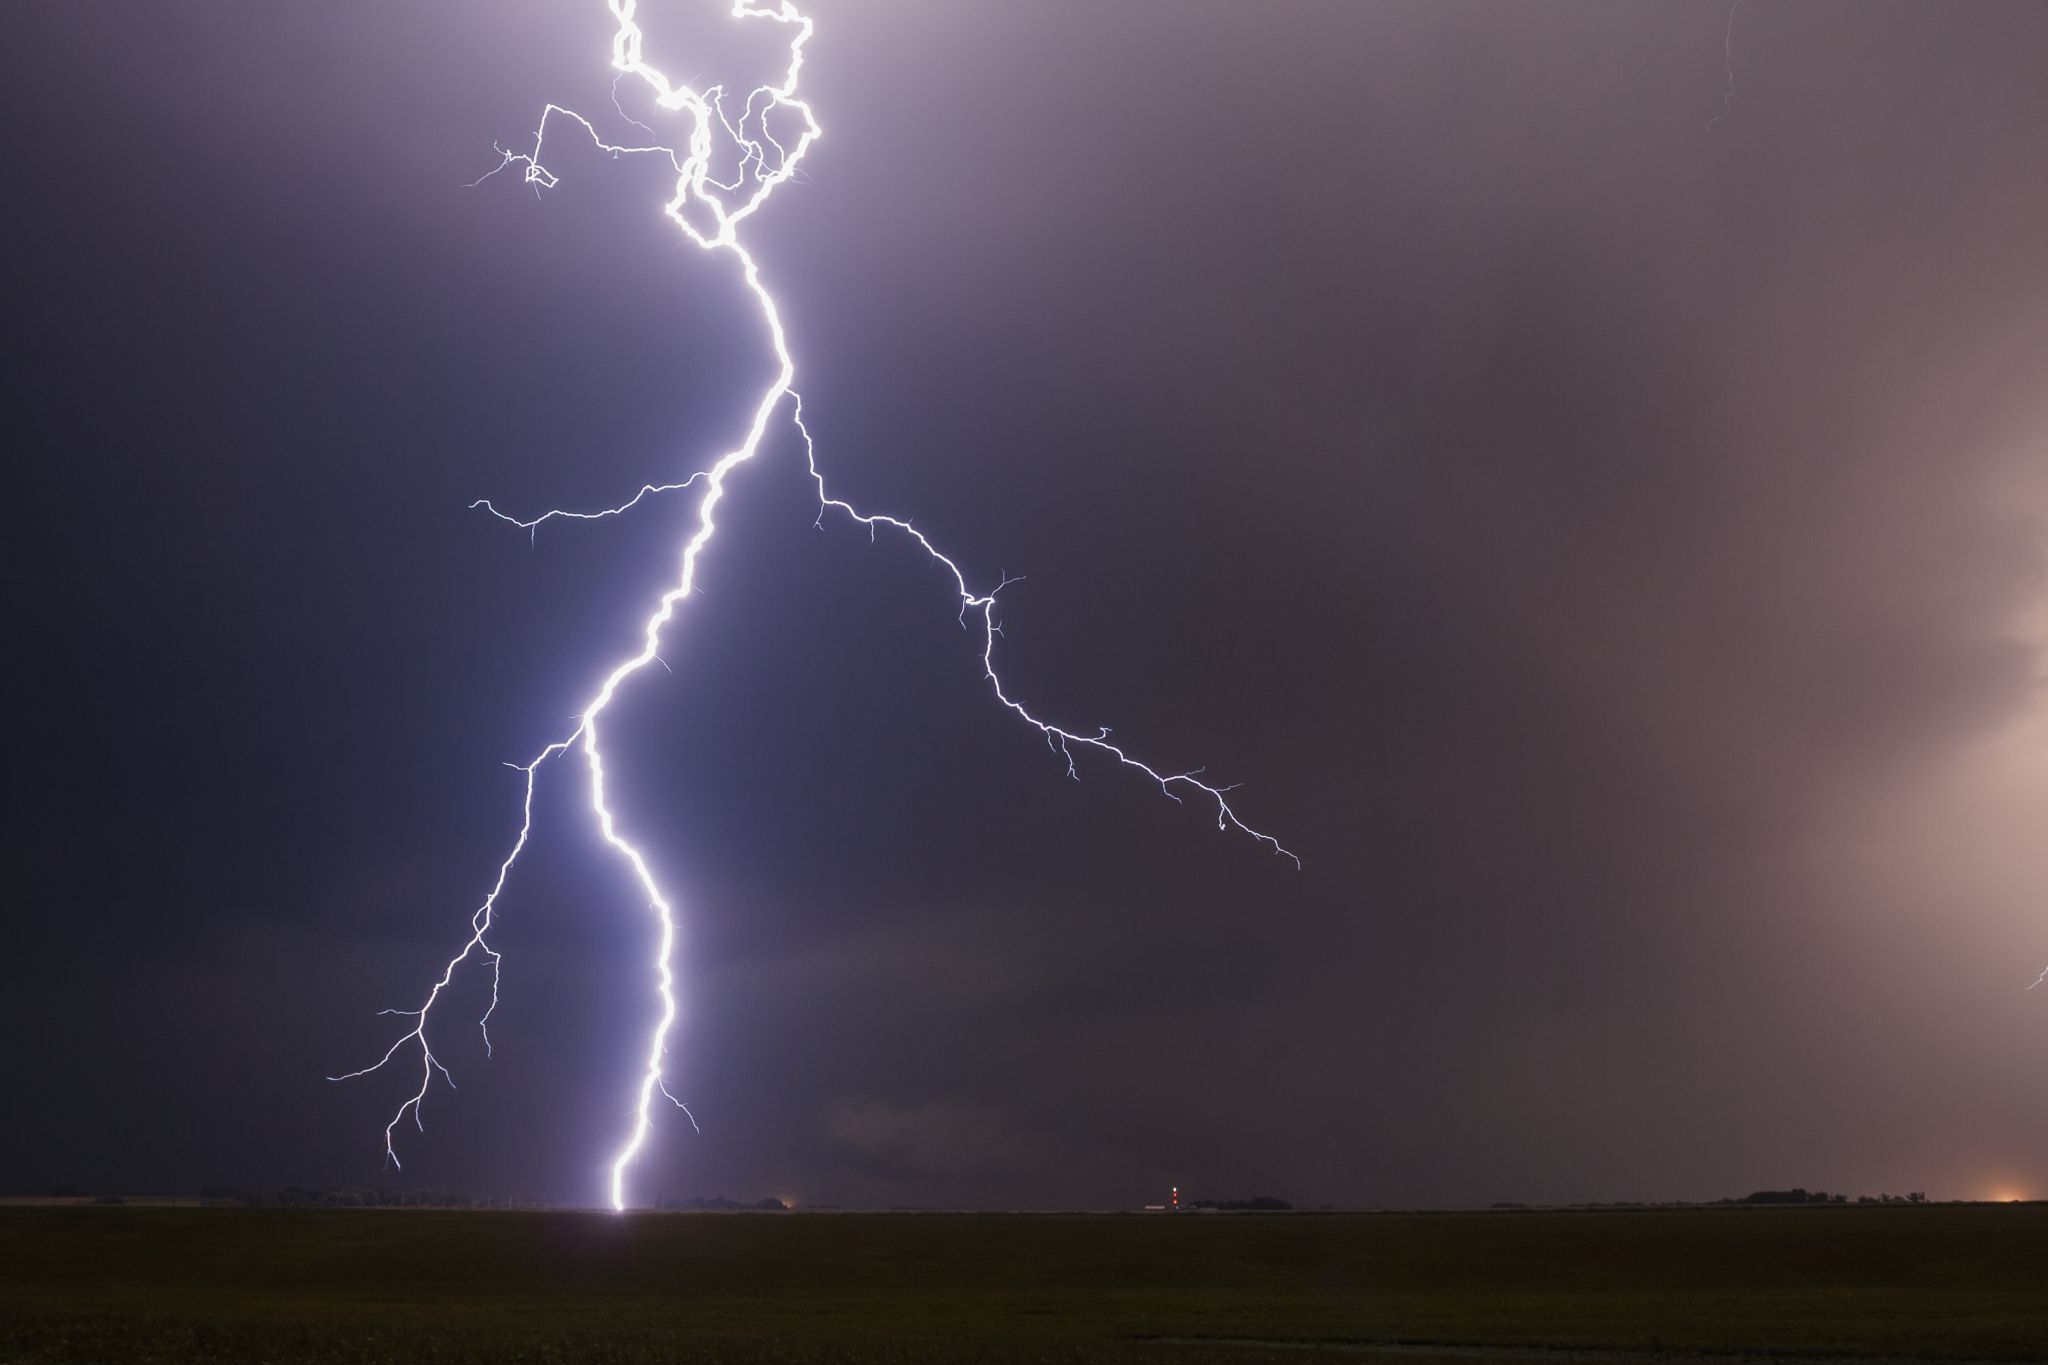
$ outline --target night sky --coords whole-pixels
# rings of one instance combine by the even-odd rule
[[[1010,3],[819,2],[805,85],[827,133],[750,237],[783,307],[820,456],[847,497],[914,519],[985,586],[1007,569],[1002,662],[1016,694],[1060,722],[1231,783],[1240,814],[1302,854],[1303,871],[1101,759],[1064,763],[988,697],[944,578],[910,548],[816,516],[786,422],[732,489],[694,598],[609,730],[616,805],[683,906],[682,997],[669,1082],[704,1128],[667,1115],[632,1182],[635,1199],[720,1195],[863,1206],[1135,1206],[1165,1193],[1387,1205],[1710,1197],[1770,1186],[2048,1196],[2048,915],[2048,702],[2048,270],[2048,7],[2032,1],[1751,0],[1737,10],[1728,111],[1722,0]],[[692,251],[658,215],[669,177],[561,143],[545,197],[504,176],[467,189],[554,99],[609,116],[609,19],[599,3],[149,4],[9,7],[0,27],[7,152],[7,725],[0,1183],[9,1191],[395,1183],[596,1203],[640,1061],[653,926],[563,767],[541,784],[538,840],[503,902],[504,997],[488,1062],[472,1029],[485,974],[472,971],[437,1040],[462,1089],[436,1088],[386,1173],[379,1134],[407,1079],[323,1080],[376,1058],[453,947],[518,822],[519,762],[556,737],[672,576],[693,495],[529,537],[466,505],[594,507],[699,467],[736,440],[771,360],[728,263]],[[652,7],[651,54],[683,79],[759,80],[773,44],[733,41],[718,5]]]

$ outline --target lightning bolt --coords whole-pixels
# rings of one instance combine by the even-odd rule
[[[1732,0],[1726,18],[1724,37],[1724,57],[1725,85],[1722,108],[1703,125],[1706,131],[1712,132],[1717,125],[1727,118],[1732,109],[1732,102],[1737,92],[1738,60],[1734,52],[1733,35],[1738,12],[1744,0]]]
[[[416,1009],[382,1011],[413,1022],[375,1063],[328,1079],[345,1081],[378,1072],[405,1056],[418,1057],[418,1084],[383,1129],[386,1161],[398,1166],[394,1132],[408,1117],[423,1131],[423,1103],[437,1075],[455,1085],[428,1040],[429,1019],[459,969],[474,958],[489,963],[491,1002],[478,1022],[489,1054],[489,1021],[498,1006],[501,958],[489,941],[500,896],[533,831],[533,794],[543,765],[576,749],[587,769],[590,805],[601,836],[630,868],[656,921],[658,945],[650,966],[661,1010],[647,1038],[630,1130],[609,1164],[609,1202],[624,1210],[626,1174],[650,1137],[657,1094],[696,1119],[667,1086],[662,1063],[678,1009],[673,965],[678,916],[640,850],[620,832],[606,793],[606,770],[601,741],[606,714],[622,685],[657,658],[660,639],[695,585],[699,558],[713,539],[729,473],[754,458],[774,416],[786,403],[819,498],[818,526],[830,511],[879,534],[884,530],[911,540],[949,576],[958,596],[960,622],[978,618],[983,675],[1000,705],[1037,731],[1077,781],[1076,751],[1096,751],[1143,775],[1177,803],[1192,797],[1212,808],[1219,829],[1240,831],[1300,866],[1294,853],[1239,818],[1222,787],[1203,781],[1200,770],[1162,771],[1111,742],[1109,729],[1077,733],[1042,719],[1010,695],[996,669],[997,599],[1010,577],[983,593],[972,587],[960,566],[906,519],[864,512],[829,492],[794,384],[795,368],[776,302],[762,282],[758,263],[739,238],[739,227],[793,174],[823,130],[796,89],[814,24],[789,0],[770,6],[734,0],[732,18],[781,24],[789,31],[782,81],[752,89],[733,115],[722,85],[699,90],[678,84],[646,61],[637,0],[607,0],[613,19],[614,103],[627,122],[654,139],[653,130],[626,115],[616,99],[619,81],[638,81],[658,109],[688,118],[685,151],[655,142],[610,143],[587,117],[554,103],[544,106],[530,151],[500,150],[501,162],[476,183],[511,170],[538,193],[559,183],[541,159],[552,128],[564,124],[613,157],[664,157],[677,177],[664,213],[694,246],[731,257],[752,297],[778,368],[757,401],[743,440],[707,468],[675,483],[643,485],[629,500],[593,511],[550,510],[534,518],[515,518],[484,498],[473,505],[534,535],[549,520],[599,520],[623,514],[648,498],[702,486],[693,531],[681,549],[679,572],[644,623],[639,650],[614,665],[579,711],[576,728],[514,768],[524,776],[520,827],[488,893],[470,916],[470,933]],[[730,181],[712,175],[713,159],[721,152],[739,159]]]

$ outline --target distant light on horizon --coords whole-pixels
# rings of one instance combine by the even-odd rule
[[[1990,1191],[1978,1197],[1985,1202],[2012,1203],[2032,1202],[2037,1196],[2026,1191],[2023,1187],[2011,1182],[2001,1182],[1991,1187]]]

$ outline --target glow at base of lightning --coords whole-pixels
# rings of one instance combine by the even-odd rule
[[[613,144],[583,115],[553,103],[545,106],[530,152],[501,151],[501,163],[482,179],[516,167],[537,193],[559,183],[540,160],[552,124],[565,120],[583,129],[597,149],[613,156],[666,157],[678,177],[664,213],[693,244],[708,252],[729,252],[755,302],[778,369],[757,402],[743,440],[707,468],[673,484],[647,484],[621,504],[589,512],[551,510],[528,520],[506,514],[485,498],[472,505],[530,532],[549,520],[598,520],[622,514],[648,497],[703,486],[693,531],[681,549],[679,574],[644,623],[640,650],[614,665],[578,713],[577,728],[513,769],[523,775],[522,819],[490,889],[470,918],[470,933],[416,1009],[381,1011],[414,1022],[375,1063],[329,1079],[352,1080],[379,1071],[416,1049],[420,1082],[383,1129],[386,1160],[396,1167],[395,1131],[409,1116],[423,1132],[423,1103],[436,1075],[455,1085],[427,1038],[430,1016],[459,968],[474,956],[490,963],[491,1001],[478,1022],[489,1054],[489,1022],[498,1005],[502,960],[489,941],[499,899],[532,833],[534,787],[543,764],[576,748],[588,771],[590,807],[603,840],[628,864],[658,925],[657,948],[650,966],[661,1010],[648,1036],[629,1132],[609,1164],[609,1197],[614,1209],[625,1209],[625,1175],[651,1135],[656,1095],[695,1117],[667,1087],[662,1065],[678,1009],[675,978],[676,912],[641,851],[621,833],[607,798],[601,722],[622,685],[657,658],[661,636],[695,586],[698,559],[714,537],[728,474],[755,457],[776,411],[787,401],[819,499],[818,525],[828,511],[842,514],[876,534],[884,528],[910,539],[952,578],[963,626],[971,612],[980,622],[982,671],[1000,705],[1037,731],[1077,780],[1076,749],[1097,751],[1142,774],[1178,803],[1191,795],[1212,804],[1219,830],[1238,830],[1299,865],[1301,860],[1272,837],[1242,822],[1225,797],[1232,788],[1210,785],[1195,771],[1169,772],[1148,765],[1110,741],[1110,730],[1076,733],[1041,719],[1008,693],[996,669],[997,595],[1015,579],[1006,577],[986,594],[973,589],[958,564],[905,519],[863,512],[830,494],[794,383],[795,369],[776,303],[762,282],[757,262],[738,237],[738,228],[791,176],[822,130],[810,106],[795,93],[813,23],[788,0],[769,6],[734,0],[733,18],[768,21],[788,27],[787,64],[780,84],[755,87],[732,117],[721,85],[699,91],[675,83],[645,60],[636,0],[607,0],[617,26],[611,52],[617,81],[638,80],[659,109],[690,119],[686,153],[661,144]],[[720,132],[740,161],[729,182],[711,175]],[[796,135],[785,143],[769,127],[778,110],[797,120]]]

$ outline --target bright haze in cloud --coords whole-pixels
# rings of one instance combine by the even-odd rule
[[[705,1133],[664,1131],[641,1176],[647,1196],[788,1193],[806,1202],[1016,1205],[1157,1203],[1159,1190],[1389,1203],[1702,1196],[1781,1186],[1971,1194],[2041,1187],[2048,922],[2040,912],[2048,730],[2037,687],[2044,636],[2048,194],[2036,169],[2048,14],[2022,4],[1745,3],[1725,119],[1724,4],[1434,4],[820,7],[806,89],[831,131],[752,246],[770,272],[845,496],[942,528],[976,582],[1021,572],[1003,615],[1017,694],[1233,782],[1308,864],[1300,876],[1106,774],[1065,783],[1059,759],[989,714],[972,647],[903,547],[814,526],[799,450],[768,449],[737,484],[673,673],[621,702],[617,800],[689,910],[674,1071]],[[731,442],[773,359],[732,348],[748,305],[732,279],[645,212],[661,176],[587,154],[547,198],[464,190],[548,97],[607,110],[605,54],[579,6],[210,14],[162,3],[122,16],[9,15],[17,477],[11,615],[16,802],[4,991],[24,1112],[0,1139],[0,1166],[26,1187],[374,1182],[361,1101],[319,1076],[377,1041],[365,986],[402,1005],[516,813],[511,736],[551,736],[669,571],[688,500],[528,541],[466,505],[572,506],[684,473]],[[616,1139],[643,1012],[644,918],[568,792],[542,791],[535,862],[506,904],[507,1002],[406,1159],[417,1182],[588,1199],[589,1157]],[[675,8],[659,57],[695,75],[747,63],[711,9]]]

